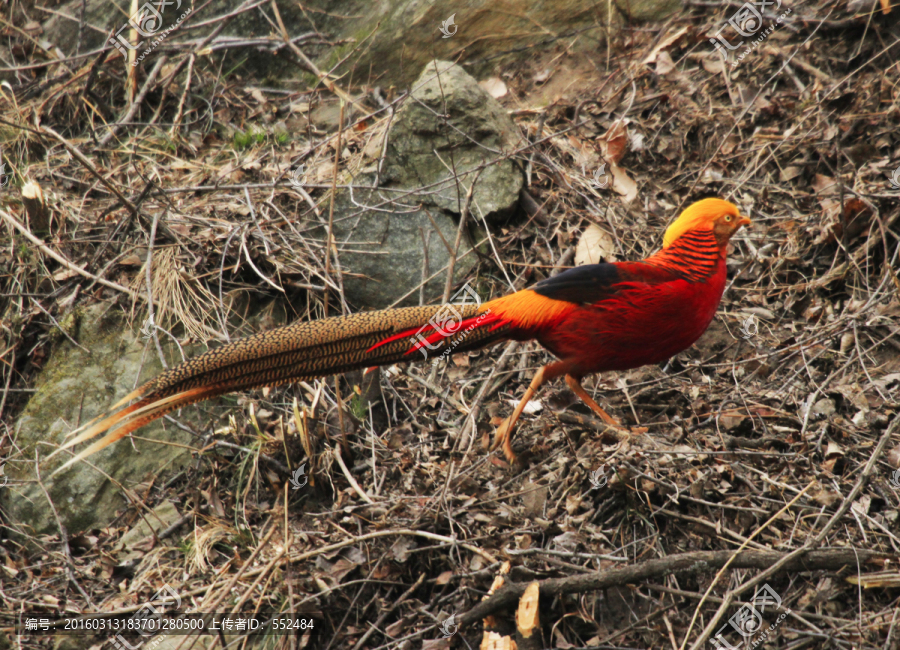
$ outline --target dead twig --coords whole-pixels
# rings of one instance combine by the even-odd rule
[[[546,598],[601,590],[623,585],[640,583],[666,576],[704,572],[723,567],[728,563],[732,568],[765,569],[786,558],[789,554],[772,551],[745,551],[738,553],[731,551],[704,551],[678,554],[639,563],[633,566],[605,570],[562,578],[556,578],[539,581],[540,591]],[[810,552],[801,558],[795,558],[780,567],[785,571],[840,570],[844,568],[892,558],[890,554],[854,549],[831,549]],[[524,592],[527,584],[509,582],[492,596],[469,610],[459,618],[460,626],[465,627],[515,604]]]

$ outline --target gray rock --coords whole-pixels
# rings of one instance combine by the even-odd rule
[[[42,24],[42,39],[59,48],[67,55],[88,52],[106,45],[129,21],[131,3],[126,0],[112,3],[108,0],[71,0],[56,9],[53,15]],[[139,24],[147,36],[138,34],[138,42],[132,42],[128,26],[120,34],[132,45],[139,56],[168,30],[162,44],[192,41],[207,36],[218,25],[212,24],[189,32],[180,30],[179,19],[187,26],[227,14],[239,7],[245,0],[224,0],[209,6],[202,12],[182,17],[187,9],[196,10],[201,6],[188,0],[140,0],[139,7],[151,6],[158,16],[144,10],[145,19]],[[229,50],[232,60],[243,60],[241,71],[266,75],[269,71],[296,72],[296,65],[285,66],[269,47],[253,46]],[[264,38],[271,36],[271,25],[259,10],[251,10],[232,17],[218,38],[239,37],[243,39]],[[289,3],[279,3],[279,8],[286,25],[296,25],[295,37],[311,31],[300,10]],[[160,45],[143,60],[142,64],[152,63],[154,56],[159,56]],[[120,59],[113,64],[123,71],[126,64]],[[80,23],[83,15],[84,29]]]
[[[417,197],[394,191],[356,189],[352,194],[348,191],[339,191],[335,199],[334,231],[343,272],[343,283],[347,300],[356,307],[384,308],[399,300],[401,305],[418,304],[419,288],[427,258],[427,277],[436,276],[426,284],[426,303],[442,296],[450,255],[441,238],[452,245],[456,237],[459,221],[432,205],[416,209]],[[477,260],[468,237],[463,237],[454,269],[454,281],[461,282],[472,272]],[[318,226],[308,232],[311,238],[325,241],[326,227]],[[357,184],[371,186],[375,176],[361,176],[356,179]],[[422,236],[423,232],[429,232],[427,255]],[[412,205],[406,212],[400,210],[397,202]]]
[[[565,0],[525,3],[512,12],[504,5],[488,0],[386,0],[375,3],[364,0],[313,0],[303,5],[310,11],[303,12],[292,2],[277,3],[286,28],[293,38],[316,30],[341,46],[330,49],[301,40],[300,47],[326,71],[341,63],[334,72],[339,77],[351,70],[377,80],[382,86],[406,87],[432,57],[457,60],[478,76],[486,75],[508,63],[531,60],[539,48],[556,46],[560,35],[579,33],[567,47],[576,52],[594,51],[600,41],[624,22],[664,20],[681,6],[680,0],[632,0],[599,9],[594,0]],[[130,2],[111,3],[107,0],[70,0],[55,8],[54,14],[43,24],[43,39],[67,54],[82,53],[98,48],[129,19]],[[256,78],[270,76],[289,83],[299,76],[294,57],[276,54],[274,46],[254,47],[229,50],[229,62],[242,62],[238,73],[248,73]],[[205,36],[219,24],[211,19],[234,12],[244,0],[219,0],[186,19],[187,26],[206,21],[209,25],[188,32],[176,29],[165,38],[165,43],[193,40]],[[218,38],[239,37],[243,39],[271,36],[270,8],[266,6],[233,16]],[[175,23],[190,2],[174,0],[160,11],[162,19],[154,31],[160,33]],[[445,39],[439,27],[453,14],[455,18],[453,34]],[[313,75],[300,73],[305,82],[314,83]],[[151,5],[158,9],[160,2],[156,0]]]
[[[125,549],[129,549],[152,535],[160,532],[179,521],[181,516],[174,504],[169,501],[164,501],[151,510],[150,515],[144,517],[118,541],[114,549],[117,552]]]
[[[148,379],[162,370],[154,346],[134,336],[115,307],[102,303],[90,306],[66,329],[90,354],[61,338],[37,380],[35,393],[19,418],[15,430],[16,447],[20,452],[10,457],[5,469],[10,480],[0,495],[13,527],[26,535],[57,534],[58,525],[43,490],[37,483],[34,462],[36,451],[45,459],[75,426],[94,417],[133,390],[136,378]],[[127,488],[153,477],[162,467],[177,470],[190,458],[185,449],[164,443],[190,444],[191,435],[159,420],[141,430],[140,435],[152,440],[122,441],[93,456],[85,463],[79,464],[52,478],[50,473],[71,457],[65,452],[41,464],[41,478],[69,535],[108,525],[126,501],[115,481]]]
[[[441,298],[451,257],[448,247],[455,245],[460,215],[469,186],[474,185],[472,202],[454,268],[454,283],[461,282],[470,275],[478,260],[474,248],[484,236],[484,223],[494,223],[512,214],[525,179],[514,158],[503,158],[520,144],[516,128],[502,107],[458,66],[448,62],[433,62],[426,67],[392,124],[378,189],[340,190],[335,198],[334,232],[339,248],[346,299],[356,306],[384,308],[399,300],[402,305],[417,304],[423,273],[435,277],[426,284],[425,301],[430,302]],[[372,188],[377,179],[374,173],[359,175],[354,181],[355,187]],[[325,240],[325,227],[317,226],[309,233],[313,239]],[[429,232],[427,253],[423,235]]]
[[[375,3],[362,0],[314,0],[313,5],[335,16],[331,20],[321,17],[317,26],[335,40],[348,39],[345,45],[319,57],[319,67],[329,70],[342,59],[347,59],[336,69],[335,74],[345,74],[350,70],[362,71],[383,86],[406,87],[432,58],[458,61],[479,78],[493,73],[507,64],[535,59],[537,52],[558,47],[560,35],[578,33],[577,37],[565,41],[568,53],[595,53],[599,44],[620,26],[644,21],[663,20],[681,7],[681,0],[636,0],[599,6],[591,0],[564,0],[518,3],[512,12],[509,5],[488,0],[387,0]],[[452,16],[456,27],[446,26],[451,35],[445,38],[440,28]]]
[[[504,154],[515,151],[522,143],[515,126],[503,107],[458,65],[445,61],[431,61],[425,68],[413,87],[410,97],[399,110],[389,138],[384,168],[386,184],[406,188],[425,188],[418,196],[422,202],[459,215],[466,201],[467,187],[475,183],[470,213],[478,219],[483,218],[490,223],[508,216],[516,205],[525,178],[512,157],[502,159]],[[454,174],[462,181],[457,183]]]

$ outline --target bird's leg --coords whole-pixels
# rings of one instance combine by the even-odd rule
[[[531,383],[511,416],[500,425],[495,432],[494,442],[490,447],[491,452],[501,445],[507,460],[512,464],[516,462],[516,456],[512,449],[511,442],[516,422],[527,404],[544,383],[568,372],[569,366],[565,361],[559,361],[541,367],[534,376]]]
[[[528,402],[540,388],[544,382],[545,367],[540,368],[533,378],[531,383],[516,407],[512,415],[508,418],[496,429],[493,443],[490,448],[491,451],[502,445],[504,455],[511,464],[515,462],[516,456],[511,447],[511,440],[515,425],[517,421]]]
[[[567,384],[572,391],[595,413],[605,422],[610,425],[617,428],[624,428],[621,424],[604,410],[590,397],[581,384],[579,379],[567,373],[565,379]]]
[[[582,386],[579,379],[567,373],[566,378],[566,382],[570,389],[595,413],[605,422],[611,426],[626,432],[626,440],[629,438],[631,433],[639,434],[648,432],[647,427],[635,427],[630,429],[624,426],[611,416],[604,410],[590,397]]]

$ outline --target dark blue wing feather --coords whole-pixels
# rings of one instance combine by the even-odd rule
[[[599,263],[579,266],[562,272],[555,276],[545,279],[530,288],[538,294],[551,299],[565,301],[577,304],[593,304],[615,293],[613,286],[621,281],[618,267],[612,263]]]
[[[672,270],[643,262],[616,262],[584,265],[567,270],[553,277],[543,280],[530,288],[538,294],[551,299],[565,301],[581,305],[597,304],[614,295],[647,285],[653,285],[668,282],[681,277]]]

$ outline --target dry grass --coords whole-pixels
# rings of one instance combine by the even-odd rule
[[[152,258],[150,273],[151,281],[151,293],[155,306],[154,315],[156,326],[170,330],[180,324],[188,336],[203,340],[208,336],[208,330],[202,325],[212,328],[216,325],[212,317],[216,309],[215,298],[204,284],[188,274],[177,258],[178,250],[173,246],[161,250],[157,250]],[[151,331],[149,324],[149,313],[146,309],[147,281],[146,260],[139,273],[134,276],[130,286],[136,297],[132,304],[131,323],[142,322],[141,329],[148,338]],[[144,316],[137,315],[138,297],[143,297]]]

